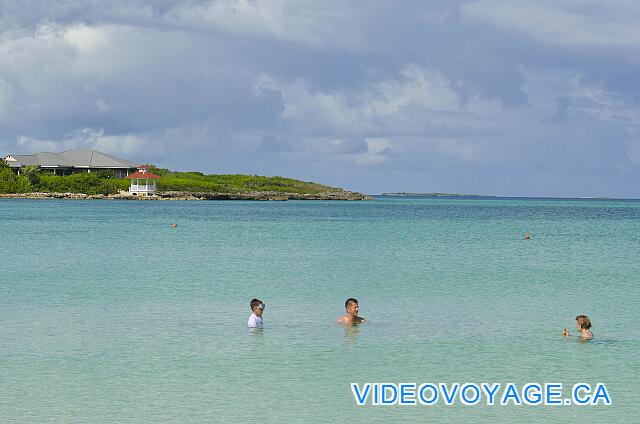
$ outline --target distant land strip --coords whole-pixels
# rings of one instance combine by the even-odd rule
[[[471,194],[442,193],[444,192],[385,192],[381,194],[382,196],[397,197],[473,197],[494,198],[498,196]]]

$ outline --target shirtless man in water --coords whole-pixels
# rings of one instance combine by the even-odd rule
[[[358,316],[359,306],[358,308],[358,303],[357,299],[353,298],[348,298],[345,303],[346,314],[344,316],[337,318],[337,323],[342,324],[356,324],[360,323],[365,322],[364,318]]]

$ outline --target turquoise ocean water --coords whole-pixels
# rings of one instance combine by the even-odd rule
[[[400,422],[639,422],[640,312],[640,201],[509,199],[378,199],[366,202],[150,202],[0,199],[0,364],[0,422],[133,422],[326,423],[342,421],[377,423]],[[356,407],[350,382],[435,383],[564,383],[566,392],[575,382],[605,383],[613,402],[612,406],[455,406]],[[348,330],[334,323],[347,297],[357,297],[368,323]],[[593,321],[594,342],[582,343],[559,336],[564,326],[575,332],[574,316],[586,312]],[[253,296],[266,302],[264,330],[251,333],[245,328]],[[527,229],[533,236],[528,242],[521,237]]]

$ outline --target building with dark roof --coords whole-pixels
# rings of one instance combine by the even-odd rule
[[[138,164],[100,152],[93,150],[69,150],[59,153],[53,153],[45,152],[26,155],[9,155],[4,158],[5,162],[14,170],[19,174],[22,167],[29,165],[34,165],[43,170],[51,171],[57,175],[69,175],[74,173],[87,172],[94,172],[104,170],[112,170],[117,178],[123,178],[137,170]]]

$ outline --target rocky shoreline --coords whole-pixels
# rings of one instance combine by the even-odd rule
[[[117,194],[109,195],[98,194],[96,195],[90,195],[79,193],[46,193],[42,192],[11,194],[0,194],[0,198],[56,199],[77,199],[81,200],[88,199],[122,200],[241,200],[264,201],[310,200],[344,200],[348,201],[365,200],[372,200],[371,196],[366,195],[359,193],[342,190],[338,191],[315,193],[260,192],[227,193],[217,192],[186,192],[170,191],[164,192],[151,196],[137,196],[131,195],[127,192],[121,192]]]

